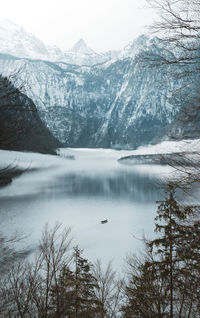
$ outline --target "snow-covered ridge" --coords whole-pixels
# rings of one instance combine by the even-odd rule
[[[43,42],[30,33],[26,32],[22,27],[8,20],[4,20],[0,22],[0,52],[10,54],[19,57],[28,58],[41,59],[45,59],[48,55],[48,51],[46,47]]]
[[[38,59],[50,61],[61,61],[66,62],[71,64],[84,65],[91,65],[103,62],[108,59],[106,54],[99,54],[90,49],[82,38],[73,46],[73,48],[67,51],[63,51],[56,46],[47,46],[40,40],[35,36],[28,32],[22,27],[8,20],[4,20],[0,22],[0,52],[13,55],[17,57],[23,58]]]
[[[0,53],[4,53],[13,55],[17,57],[23,58],[38,59],[56,62],[62,61],[70,64],[83,65],[93,65],[107,62],[115,58],[116,59],[128,57],[133,57],[141,48],[141,46],[145,46],[148,39],[145,35],[138,39],[132,42],[121,51],[110,51],[106,52],[98,53],[89,47],[83,39],[80,39],[70,50],[62,51],[58,46],[50,46],[46,45],[39,39],[35,36],[28,32],[22,27],[9,20],[4,20],[0,22]]]

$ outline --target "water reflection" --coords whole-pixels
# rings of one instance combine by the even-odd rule
[[[156,201],[159,197],[159,192],[157,180],[155,177],[148,175],[142,175],[134,171],[116,171],[108,176],[103,174],[101,175],[71,174],[65,174],[58,177],[46,187],[42,188],[45,190],[47,196],[65,197],[96,197],[109,198],[119,200],[130,200],[138,202],[151,202]]]

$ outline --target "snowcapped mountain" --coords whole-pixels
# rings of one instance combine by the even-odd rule
[[[106,53],[98,54],[88,47],[82,39],[70,51],[62,52],[58,47],[50,47],[46,48],[49,58],[45,60],[33,60],[0,54],[0,72],[4,75],[14,74],[19,68],[19,74],[26,93],[34,102],[38,109],[42,119],[57,138],[67,146],[90,147],[134,147],[151,142],[158,134],[162,135],[163,129],[171,123],[179,109],[171,98],[173,90],[177,90],[185,83],[183,78],[172,80],[169,76],[176,66],[172,65],[164,65],[159,68],[149,67],[148,61],[141,63],[137,56],[151,52],[156,53],[160,56],[173,55],[173,52],[166,48],[162,41],[157,38],[151,39],[143,35],[126,46],[121,52],[111,51]],[[52,60],[57,62],[49,62]]]
[[[53,134],[67,146],[88,147],[133,147],[151,142],[159,132],[172,121],[178,109],[168,99],[172,89],[178,88],[179,82],[171,83],[168,77],[171,68],[158,70],[154,68],[148,70],[135,59],[129,58],[91,67],[73,65],[61,63],[51,63],[46,61],[24,60],[4,55],[0,55],[0,71],[5,75],[8,71],[12,74],[16,69],[21,68],[26,70],[26,75],[21,79],[25,81],[25,87],[27,95],[32,99],[37,106],[41,117]]]
[[[140,50],[148,47],[150,39],[147,36],[143,35],[130,43],[123,50],[119,51],[112,51],[97,53],[89,47],[83,39],[81,39],[69,50],[63,51],[56,46],[47,46],[41,41],[36,37],[30,33],[26,32],[22,27],[8,20],[0,21],[0,53],[10,54],[17,57],[24,58],[36,59],[45,60],[53,62],[63,62],[71,64],[79,65],[92,66],[96,64],[100,64],[111,61],[114,59],[123,59],[129,57],[134,57]]]
[[[12,55],[17,57],[24,58],[37,59],[50,61],[55,62],[62,61],[66,63],[80,65],[92,65],[105,62],[113,57],[113,55],[111,52],[107,53],[97,53],[87,46],[87,45],[83,39],[80,39],[71,49],[67,51],[63,51],[56,46],[47,46],[41,41],[36,37],[30,33],[26,32],[22,27],[8,20],[0,21],[0,53],[4,53]]]

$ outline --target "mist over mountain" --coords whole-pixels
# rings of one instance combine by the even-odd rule
[[[83,39],[79,40],[70,51],[62,52],[58,47],[46,47],[42,42],[19,27],[10,23],[0,25],[1,38],[0,71],[3,75],[9,75],[20,69],[24,70],[18,74],[22,82],[26,83],[25,92],[34,102],[39,112],[41,118],[53,134],[66,146],[87,147],[129,147],[134,148],[140,145],[149,143],[164,136],[166,127],[172,123],[180,109],[171,97],[172,91],[180,88],[185,83],[183,78],[172,81],[170,75],[177,67],[173,65],[166,65],[157,67],[149,67],[149,61],[143,62],[137,57],[148,53],[156,54],[165,58],[175,54],[172,48],[167,48],[160,39],[156,38],[151,39],[144,34],[130,43],[122,51],[114,51],[98,54],[88,47]],[[14,41],[12,47],[12,36],[19,36],[19,50]]]

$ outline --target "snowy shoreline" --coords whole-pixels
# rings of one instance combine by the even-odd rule
[[[197,164],[196,160],[194,160],[198,157],[199,153],[195,151],[196,152],[182,152],[172,153],[152,154],[132,155],[123,157],[119,159],[118,158],[118,162],[122,164],[133,165],[146,165],[144,164],[151,165],[172,165],[170,166],[177,165],[183,165],[188,167],[192,166],[196,163]]]
[[[196,139],[194,140],[170,141],[164,141],[159,144],[140,147],[129,155],[124,156],[119,158],[118,162],[122,164],[133,165],[142,165],[146,164],[157,165],[163,165],[172,164],[176,163],[177,165],[181,164],[187,166],[194,165],[195,159],[199,159],[200,149],[200,139]]]

